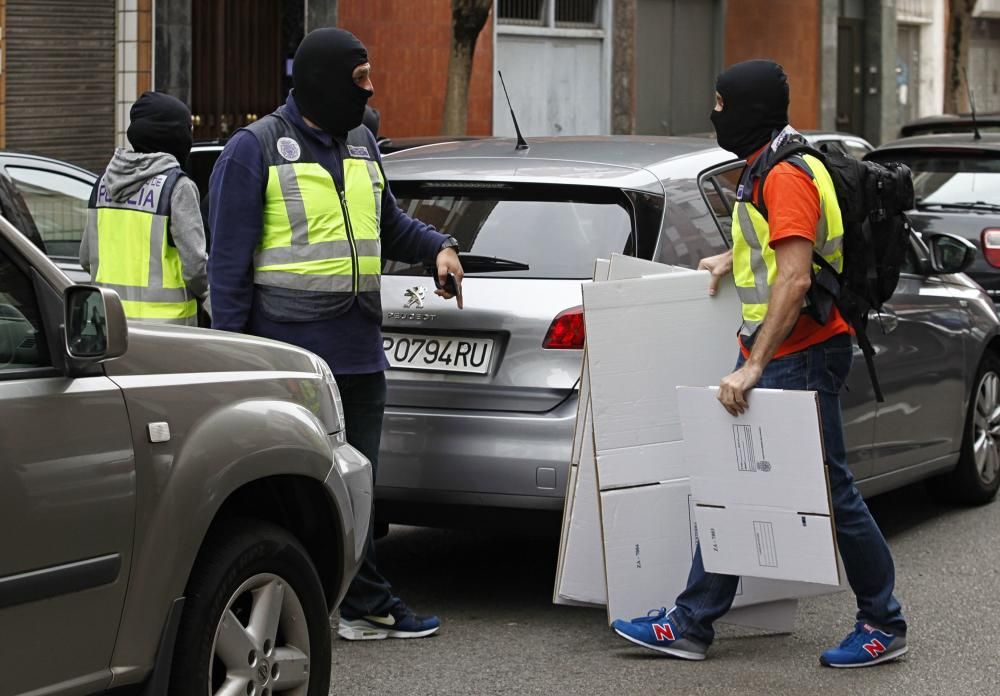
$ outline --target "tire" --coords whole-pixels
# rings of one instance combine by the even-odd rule
[[[956,502],[973,505],[981,505],[991,502],[996,496],[1000,483],[1000,357],[992,353],[985,353],[974,382],[965,424],[960,456],[957,466],[945,479],[947,496]]]
[[[240,520],[225,524],[214,531],[199,554],[190,578],[172,666],[169,694],[173,696],[229,696],[328,696],[331,664],[331,640],[329,614],[320,578],[309,556],[297,539],[279,526],[252,520]]]

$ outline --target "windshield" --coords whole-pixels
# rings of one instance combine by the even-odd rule
[[[555,190],[521,189],[502,185],[481,190],[450,191],[423,187],[412,190],[406,186],[394,185],[401,210],[458,239],[463,256],[476,257],[467,272],[502,278],[584,279],[592,277],[595,258],[606,258],[613,253],[634,253],[632,220],[627,208],[629,200],[619,191],[579,187],[571,192],[566,186]],[[393,262],[386,265],[385,274],[413,275],[422,273],[422,266]]]
[[[880,161],[895,161],[904,163],[912,169],[917,208],[936,205],[975,204],[985,204],[1000,205],[1000,153],[974,152],[902,152],[885,151],[874,158]]]

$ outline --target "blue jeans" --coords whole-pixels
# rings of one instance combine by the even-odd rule
[[[384,371],[367,374],[335,375],[343,404],[347,441],[366,456],[372,464],[373,477],[377,476],[378,458],[386,395],[386,382]],[[369,524],[364,559],[341,604],[341,614],[353,619],[366,615],[384,615],[398,600],[394,597],[390,583],[378,572],[376,564],[376,552],[373,533],[373,524]]]
[[[838,545],[849,583],[857,598],[857,619],[898,634],[905,634],[907,626],[899,603],[893,595],[895,577],[892,556],[882,534],[853,482],[853,476],[847,465],[840,404],[838,394],[848,375],[854,357],[850,335],[842,334],[800,352],[773,360],[767,365],[757,386],[763,388],[810,390],[818,392],[821,419]],[[737,576],[705,572],[699,545],[694,556],[686,590],[677,598],[671,617],[676,627],[687,638],[709,646],[714,638],[713,623],[727,612],[733,603],[739,580]],[[737,368],[744,363],[742,355],[737,363]]]

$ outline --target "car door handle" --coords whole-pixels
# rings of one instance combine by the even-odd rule
[[[894,331],[898,326],[899,320],[897,314],[886,308],[879,311],[871,311],[869,314],[869,321],[877,325],[882,330],[883,334],[888,334]]]

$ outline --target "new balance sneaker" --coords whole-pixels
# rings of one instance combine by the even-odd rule
[[[862,622],[858,622],[853,632],[846,637],[837,648],[829,649],[821,654],[820,663],[825,666],[839,668],[848,668],[867,667],[895,659],[907,652],[907,648],[905,635],[896,635],[882,631]]]
[[[670,619],[666,607],[648,612],[647,616],[627,621],[619,619],[612,622],[612,628],[618,635],[635,644],[672,656],[688,660],[705,660],[707,647],[684,638]]]
[[[422,638],[436,633],[440,627],[440,622],[437,616],[418,616],[400,600],[384,615],[371,615],[354,618],[341,614],[337,635],[347,640],[378,640],[388,638]]]

